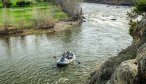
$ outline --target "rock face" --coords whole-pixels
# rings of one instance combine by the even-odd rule
[[[86,0],[84,1],[90,2],[94,2],[106,4],[113,5],[127,5],[125,6],[133,5],[133,0]]]
[[[135,77],[135,81],[136,83],[134,84],[146,84],[146,43],[145,43],[138,49],[138,53],[136,59],[138,63],[138,73],[136,79]]]
[[[135,62],[135,60],[127,60],[129,61],[122,62],[119,66],[118,68],[117,66],[117,68],[113,74],[111,78],[107,83],[108,84],[133,84],[133,82],[135,78],[138,73],[138,68],[137,70],[138,66]]]
[[[104,63],[103,63],[99,69],[94,72],[93,71],[94,75],[91,75],[91,79],[89,83],[90,84],[104,84],[109,80],[110,80],[111,77],[117,68],[122,62],[133,59],[136,57],[136,48],[137,46],[133,44],[134,45],[129,46],[129,47],[118,54],[118,56],[114,57],[111,58]]]
[[[113,57],[111,58],[101,65],[102,66],[91,75],[91,80],[90,78],[89,84],[146,84],[146,15],[141,21],[138,26],[133,32],[133,36],[134,40],[133,39],[133,44],[126,49],[122,51],[117,55],[119,56]]]

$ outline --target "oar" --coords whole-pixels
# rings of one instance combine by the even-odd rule
[[[58,58],[55,56],[53,56],[53,58]]]
[[[77,60],[78,64],[81,64],[81,61],[80,63],[77,59],[76,62]]]
[[[53,58],[57,59],[58,58],[61,56],[53,56]]]

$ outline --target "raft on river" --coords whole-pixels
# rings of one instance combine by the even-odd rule
[[[68,51],[64,53],[58,61],[57,59],[57,65],[67,65],[74,61],[75,59],[75,54],[73,52],[69,51]]]

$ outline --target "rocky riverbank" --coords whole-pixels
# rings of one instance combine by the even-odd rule
[[[113,57],[108,60],[100,66],[100,68],[91,74],[91,78],[89,82],[89,84],[146,84],[146,16],[145,16],[138,25],[136,29],[133,32],[133,44],[126,49],[122,51],[118,54],[118,56]]]
[[[112,5],[118,5],[129,6],[133,5],[133,0],[84,0],[87,2],[93,2],[105,4]]]

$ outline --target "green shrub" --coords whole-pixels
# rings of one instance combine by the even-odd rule
[[[10,8],[12,5],[12,3],[10,2],[3,2],[3,6],[7,8]]]
[[[0,7],[2,7],[2,1],[0,0]]]
[[[143,16],[142,17],[146,14],[146,0],[135,0],[135,2],[134,9],[130,10],[132,11],[128,13],[129,24],[130,26],[129,30],[129,34],[132,36],[134,36],[134,32],[138,25],[138,23],[141,21],[136,21],[136,20],[139,16]]]
[[[33,3],[29,1],[18,1],[17,3],[16,1],[16,6],[21,7],[29,6]]]
[[[54,9],[54,13],[53,18],[55,19],[59,19],[57,20],[62,19],[68,18],[68,15],[66,13],[62,12],[62,10],[58,8],[56,8]]]
[[[54,16],[52,16],[56,19],[64,19],[68,17],[66,13],[62,12],[55,12]]]
[[[129,22],[130,27],[129,30],[129,34],[132,36],[134,36],[134,31],[136,28],[138,24],[138,22],[135,22],[131,20]]]
[[[137,13],[141,13],[146,12],[146,0],[135,0],[135,10]]]

